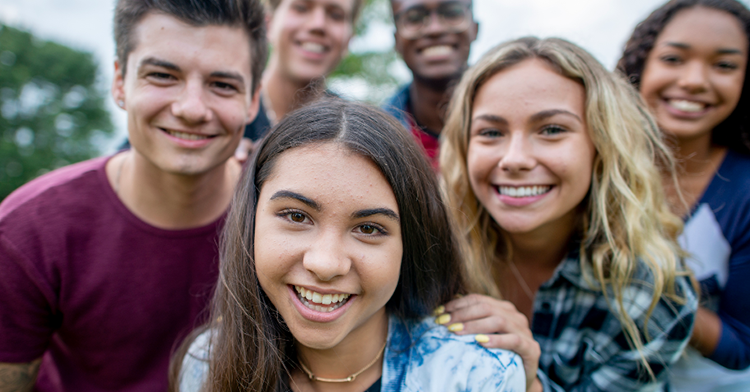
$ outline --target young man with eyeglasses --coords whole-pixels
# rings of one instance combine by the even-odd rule
[[[458,81],[466,68],[471,44],[476,39],[479,24],[473,20],[471,0],[391,0],[395,26],[395,47],[413,74],[413,81],[402,88],[384,105],[384,109],[398,118],[424,147],[427,154],[436,169],[439,149],[438,137],[444,123],[445,107],[449,100],[451,87]]]

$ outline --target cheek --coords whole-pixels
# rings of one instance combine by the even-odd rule
[[[499,159],[493,155],[491,150],[485,147],[470,144],[467,153],[467,169],[472,187],[476,189],[477,186],[486,181],[493,169],[498,164]]]

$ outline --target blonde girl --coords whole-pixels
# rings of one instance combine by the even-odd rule
[[[437,320],[459,334],[484,333],[485,346],[516,350],[524,358],[528,390],[605,391],[659,390],[665,387],[668,366],[677,360],[688,341],[697,304],[691,282],[679,259],[680,251],[676,238],[683,224],[667,207],[657,164],[668,172],[673,166],[670,154],[634,89],[604,69],[591,55],[571,43],[558,39],[524,38],[496,46],[463,76],[450,106],[440,158],[448,203],[467,241],[467,271],[474,294],[446,304]]]

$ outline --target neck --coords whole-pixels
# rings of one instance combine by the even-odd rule
[[[228,208],[233,192],[241,172],[241,166],[235,161],[231,160],[205,173],[198,175],[184,175],[164,172],[156,167],[133,149],[111,158],[106,168],[110,184],[126,207],[140,219],[149,224],[164,229],[177,230],[203,226],[213,222],[223,215]]]
[[[672,142],[675,146],[673,150],[675,157],[680,164],[680,169],[686,173],[693,173],[698,172],[706,167],[718,150],[723,150],[723,148],[715,145],[711,142],[711,133],[706,133],[697,138],[689,139],[680,139],[674,138]]]
[[[420,125],[436,133],[440,133],[444,125],[444,118],[446,109],[450,96],[449,81],[445,81],[435,84],[415,78],[409,90],[411,108],[416,121]]]
[[[270,102],[264,102],[263,105],[269,105],[272,109],[276,116],[277,121],[290,112],[306,104],[322,97],[325,92],[325,84],[323,79],[317,79],[305,81],[295,80],[282,73],[278,63],[278,58],[272,57],[267,70],[264,74],[263,81],[263,88],[266,96]]]
[[[316,349],[297,344],[298,357],[315,376],[333,379],[343,379],[363,369],[379,355],[387,338],[388,328],[388,317],[384,308],[382,308],[364,324],[351,332],[338,344],[334,347],[326,349]],[[382,366],[384,354],[382,354],[372,366],[360,374],[354,381],[343,383],[312,382],[302,370],[296,370],[293,374],[293,382],[298,386],[297,390],[328,391],[340,391],[365,390],[377,380],[382,375]]]
[[[577,209],[570,212],[553,223],[545,225],[531,232],[518,234],[509,234],[513,262],[521,269],[552,272],[560,263],[568,250],[568,245],[577,226],[576,222],[578,218]]]

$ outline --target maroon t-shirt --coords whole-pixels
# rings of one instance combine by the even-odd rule
[[[16,191],[0,204],[0,362],[23,363],[44,356],[36,389],[40,391],[166,391],[169,356],[180,339],[205,320],[207,307],[218,273],[218,233],[225,218],[204,227],[185,230],[162,230],[141,221],[122,204],[108,183],[104,167],[108,158],[98,158],[54,171],[33,181]]]

